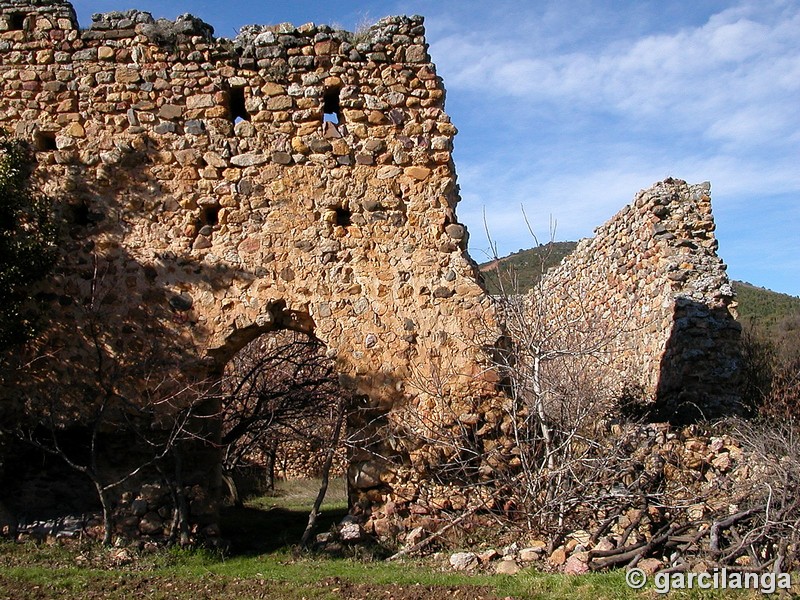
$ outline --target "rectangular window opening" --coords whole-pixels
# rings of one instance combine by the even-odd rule
[[[213,227],[219,224],[219,215],[220,207],[216,206],[206,206],[203,207],[200,219],[203,226],[209,226]]]
[[[334,224],[338,226],[345,227],[349,227],[352,223],[352,212],[346,208],[340,207],[335,208],[335,219]]]
[[[38,131],[34,135],[34,147],[40,151],[53,151],[57,150],[56,136],[54,132]]]
[[[340,90],[337,88],[333,88],[326,90],[323,99],[323,122],[330,122],[337,125],[341,122],[341,113],[339,97]]]
[[[244,88],[240,87],[234,87],[230,89],[229,98],[229,112],[231,121],[235,124],[243,120],[249,121],[251,117],[246,108]]]
[[[18,31],[24,29],[25,20],[27,15],[21,12],[14,12],[9,15],[8,20],[8,29],[11,31]]]

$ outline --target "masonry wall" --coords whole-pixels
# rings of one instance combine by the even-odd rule
[[[651,419],[681,422],[704,418],[715,418],[738,411],[737,369],[739,362],[740,325],[735,321],[735,300],[724,264],[717,255],[709,183],[690,185],[680,180],[668,179],[638,193],[633,202],[595,231],[595,237],[583,240],[561,265],[546,274],[540,287],[532,291],[531,305],[554,338],[550,342],[595,358],[587,362],[599,377],[600,385],[611,397],[632,396],[644,401]],[[588,332],[577,340],[560,332]]]
[[[311,24],[246,27],[234,40],[214,38],[211,27],[188,14],[170,22],[136,11],[95,16],[89,29],[80,30],[70,3],[14,0],[0,4],[0,126],[29,141],[36,150],[38,181],[65,220],[61,262],[40,293],[53,323],[24,360],[37,359],[25,379],[3,389],[5,399],[44,400],[55,390],[82,399],[84,382],[113,381],[119,396],[147,398],[214,379],[238,350],[261,333],[283,328],[300,330],[322,339],[340,371],[342,384],[365,397],[351,424],[350,476],[355,507],[419,505],[460,510],[472,500],[446,485],[447,466],[464,449],[447,436],[455,432],[474,445],[476,474],[513,464],[513,443],[482,443],[509,424],[495,390],[497,376],[487,365],[485,350],[500,338],[494,309],[466,252],[467,233],[454,214],[459,197],[451,151],[456,130],[444,110],[445,90],[428,56],[421,17],[387,17],[359,36]],[[554,332],[573,322],[608,336],[604,374],[611,390],[637,385],[665,417],[683,419],[694,405],[711,417],[733,408],[737,330],[732,316],[733,298],[715,246],[708,188],[667,180],[642,193],[545,279],[535,303]],[[219,485],[212,448],[185,465],[186,483],[204,520],[213,510],[211,498]],[[123,499],[144,515],[130,526],[157,532],[160,491]]]
[[[377,451],[413,468],[448,457],[394,445],[392,430],[424,432],[494,399],[493,378],[484,378],[483,345],[492,345],[498,336],[491,302],[477,281],[475,265],[466,253],[467,232],[454,215],[459,193],[450,152],[456,130],[444,110],[445,90],[428,56],[421,16],[385,18],[359,38],[323,25],[248,27],[235,40],[215,39],[210,26],[187,14],[173,23],[136,11],[95,16],[89,29],[80,30],[68,2],[13,1],[0,7],[0,126],[29,141],[36,149],[38,181],[68,222],[58,271],[42,292],[54,325],[40,339],[38,374],[24,383],[29,387],[72,386],[97,376],[97,356],[118,368],[116,381],[130,381],[130,395],[158,389],[153,372],[175,381],[200,380],[218,373],[234,353],[258,334],[278,328],[299,329],[319,337],[337,362],[343,384],[366,397],[363,420],[353,424],[363,450],[350,457],[356,501],[380,502],[396,473],[385,463],[371,462]]]

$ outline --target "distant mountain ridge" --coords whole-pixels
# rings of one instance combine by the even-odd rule
[[[560,263],[577,246],[577,242],[566,241],[542,244],[534,248],[518,251],[507,256],[480,264],[479,267],[488,290],[494,294],[501,293],[501,287],[508,293],[526,292],[535,286],[543,273]],[[749,283],[735,280],[731,282],[737,295],[739,319],[743,324],[755,326],[768,331],[780,326],[789,319],[800,319],[800,298],[753,285]],[[501,275],[498,281],[498,266]]]

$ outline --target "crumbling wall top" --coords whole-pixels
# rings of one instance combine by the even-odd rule
[[[9,0],[0,4],[0,33],[20,31],[18,35],[0,40],[0,51],[12,48],[9,43],[31,42],[48,38],[53,41],[65,38],[65,32],[75,31],[83,42],[123,40],[143,36],[151,42],[190,51],[200,44],[199,50],[205,50],[204,44],[212,44],[220,54],[219,58],[229,58],[232,65],[247,69],[267,68],[273,60],[296,56],[295,63],[319,53],[320,49],[335,52],[350,62],[403,63],[421,63],[429,61],[424,35],[423,16],[391,16],[382,19],[367,29],[353,33],[329,26],[309,23],[299,26],[288,23],[243,26],[233,40],[224,37],[214,38],[214,27],[194,15],[182,14],[173,21],[165,18],[155,19],[151,13],[139,10],[117,11],[93,14],[89,27],[81,31],[73,6],[68,2],[60,0]]]
[[[4,0],[0,5],[0,33],[12,31],[18,31],[31,32],[35,30],[72,30],[78,28],[77,16],[71,3],[63,0]]]

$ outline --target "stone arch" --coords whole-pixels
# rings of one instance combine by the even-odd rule
[[[249,341],[241,346],[242,337],[236,340],[240,348],[227,363],[219,383],[222,430],[221,438],[223,479],[234,501],[241,502],[240,490],[263,491],[265,481],[270,489],[278,476],[309,478],[319,477],[328,454],[333,453],[333,473],[345,471],[347,422],[340,420],[355,406],[355,397],[342,387],[334,361],[327,353],[325,344],[306,327],[296,327],[291,323],[276,322],[272,327],[248,328]]]
[[[232,330],[220,346],[209,348],[207,354],[211,361],[211,373],[220,373],[225,366],[240,350],[260,336],[268,333],[284,329],[298,332],[313,336],[315,328],[311,315],[306,312],[287,309],[286,300],[269,301],[257,319],[250,323]]]

